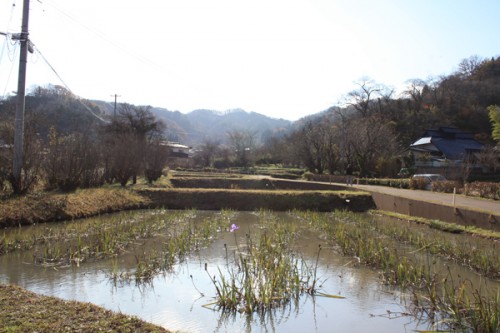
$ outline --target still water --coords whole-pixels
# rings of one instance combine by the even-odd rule
[[[173,272],[158,275],[150,283],[138,285],[134,282],[113,282],[109,277],[113,270],[130,271],[134,269],[136,255],[143,247],[132,248],[115,260],[109,259],[81,264],[80,266],[46,267],[34,263],[33,250],[16,252],[0,257],[0,282],[20,285],[29,290],[46,295],[92,303],[114,311],[137,316],[173,331],[189,332],[411,332],[430,328],[424,320],[420,321],[409,314],[399,291],[381,285],[377,272],[358,265],[355,259],[342,257],[323,239],[317,234],[308,230],[302,232],[295,249],[312,266],[316,261],[318,246],[322,245],[317,272],[322,292],[342,296],[342,299],[303,295],[298,302],[260,315],[256,313],[251,315],[240,313],[226,314],[206,306],[214,301],[215,289],[209,275],[218,275],[219,269],[223,272],[233,261],[236,242],[243,243],[246,234],[259,232],[258,215],[252,212],[235,212],[228,222],[236,224],[241,228],[234,233],[223,231],[209,246],[189,255],[184,261],[175,265]],[[285,213],[275,213],[283,223],[300,223]],[[195,212],[202,217],[217,212]],[[138,212],[142,218],[147,218],[148,212]],[[111,216],[103,216],[103,221]],[[82,220],[73,223],[86,223]]]

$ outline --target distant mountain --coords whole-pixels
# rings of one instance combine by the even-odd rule
[[[275,135],[282,135],[290,130],[293,126],[293,122],[288,120],[272,118],[255,112],[248,112],[241,109],[234,109],[223,111],[218,111],[203,109],[199,109],[185,114],[178,111],[171,111],[165,108],[153,107],[151,110],[156,116],[167,124],[167,134],[170,141],[177,141],[187,145],[194,146],[201,144],[206,139],[216,140],[223,144],[228,142],[227,133],[231,131],[248,131],[255,133],[255,137],[258,143],[263,141],[268,137]],[[93,100],[92,103],[98,107],[104,114],[113,114],[113,103]]]
[[[256,139],[260,141],[267,137],[276,133],[282,133],[290,128],[293,123],[288,120],[272,118],[266,116],[255,112],[248,112],[241,109],[228,110],[223,112],[203,109],[195,110],[186,114],[161,108],[153,108],[152,111],[161,119],[167,123],[168,130],[168,134],[172,140],[180,141],[186,144],[194,146],[201,143],[206,139],[218,140],[222,143],[227,143],[227,133],[231,131],[249,131],[256,134]]]

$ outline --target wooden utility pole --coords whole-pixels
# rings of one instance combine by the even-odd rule
[[[23,152],[24,148],[24,124],[25,102],[26,69],[27,65],[27,56],[29,45],[29,33],[28,28],[30,0],[24,0],[23,5],[23,12],[21,32],[19,40],[20,42],[20,56],[18,82],[17,99],[17,104],[15,118],[14,154],[13,163],[14,191],[18,193],[22,190],[22,174],[24,156]]]
[[[117,98],[122,96],[119,96],[121,95],[115,94],[110,96],[114,96],[114,116],[116,116],[117,106]]]

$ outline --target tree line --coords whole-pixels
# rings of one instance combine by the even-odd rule
[[[321,113],[306,117],[296,122],[292,128],[263,133],[247,130],[234,130],[227,133],[227,143],[223,144],[212,138],[206,138],[195,150],[191,162],[193,166],[218,168],[237,167],[249,168],[256,164],[278,164],[304,168],[313,173],[344,173],[347,165],[351,165],[360,176],[394,177],[402,165],[411,164],[411,157],[407,152],[407,147],[427,129],[442,126],[452,126],[474,133],[477,139],[490,147],[500,140],[500,58],[483,59],[475,56],[462,60],[455,72],[449,75],[426,80],[418,79],[408,80],[405,91],[397,97],[393,90],[366,77],[356,82],[356,88],[345,95],[341,106],[335,106]],[[165,145],[167,134],[166,124],[156,118],[149,107],[119,104],[116,112],[103,113],[98,106],[87,100],[81,100],[61,86],[35,87],[26,97],[26,112],[23,181],[19,188],[11,187],[18,193],[25,193],[36,186],[51,189],[69,190],[117,182],[124,185],[142,175],[150,182],[156,181],[167,164],[168,154]],[[0,100],[0,187],[8,187],[13,183],[11,175],[12,147],[14,132],[15,96]],[[492,168],[498,168],[498,148],[490,148],[486,155]]]
[[[393,89],[367,78],[356,81],[357,88],[346,94],[341,106],[335,106],[322,113],[304,118],[297,122],[293,130],[287,133],[275,133],[264,138],[261,146],[247,150],[248,154],[236,159],[242,166],[254,163],[280,163],[293,166],[301,166],[314,173],[327,173],[332,174],[344,172],[347,165],[352,165],[361,176],[395,177],[402,165],[412,165],[412,156],[408,152],[409,145],[421,136],[425,130],[445,126],[451,126],[474,133],[476,139],[486,145],[483,162],[493,170],[499,169],[498,148],[494,148],[495,140],[500,143],[500,107],[500,58],[482,59],[475,55],[459,63],[456,71],[449,75],[426,80],[412,79],[407,81],[406,89],[397,97]],[[200,147],[198,164],[204,166],[217,166],[222,156],[214,155],[219,147],[213,142],[206,142]],[[240,137],[251,137],[252,133],[242,131]],[[237,150],[234,138],[232,149]],[[201,156],[213,156],[211,160]],[[233,139],[236,135],[231,133]]]
[[[140,107],[127,104],[119,104],[116,114],[111,116],[103,114],[97,107],[88,101],[81,101],[63,87],[50,86],[47,88],[37,87],[26,98],[26,110],[24,156],[24,164],[21,183],[16,183],[12,177],[11,166],[13,151],[12,147],[14,132],[15,98],[8,98],[0,104],[1,119],[0,124],[0,185],[4,188],[8,186],[16,193],[24,193],[38,186],[47,190],[58,189],[66,191],[82,188],[100,186],[106,183],[118,182],[124,187],[131,179],[134,183],[139,175],[146,177],[149,182],[153,182],[160,177],[168,156],[164,145],[166,125],[158,120],[148,107]]]

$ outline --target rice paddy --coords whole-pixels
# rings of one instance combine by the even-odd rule
[[[424,316],[429,319],[436,330],[475,332],[498,332],[500,328],[500,290],[498,286],[486,292],[481,290],[482,286],[476,285],[469,280],[454,276],[449,269],[444,271],[436,271],[431,263],[434,255],[438,254],[444,259],[464,264],[483,276],[499,280],[499,251],[496,243],[492,242],[490,247],[477,248],[470,242],[452,243],[443,238],[430,239],[403,225],[388,227],[384,223],[379,224],[369,217],[340,211],[330,215],[307,212],[293,212],[314,228],[321,230],[339,249],[343,255],[355,258],[361,263],[379,269],[384,283],[401,287],[411,295],[410,300],[415,316]],[[406,249],[399,245],[402,240],[404,244],[417,245]]]
[[[203,307],[219,313],[225,319],[237,314],[269,316],[277,311],[297,310],[305,299],[326,298],[343,302],[343,290],[323,290],[324,281],[331,278],[318,269],[320,262],[327,253],[335,252],[347,258],[347,265],[355,267],[367,266],[379,272],[381,284],[401,291],[400,297],[407,309],[401,312],[426,321],[429,331],[498,332],[500,328],[500,266],[498,242],[461,234],[450,237],[443,232],[427,228],[417,228],[401,221],[390,223],[387,218],[342,211],[323,213],[304,211],[291,211],[284,216],[265,210],[253,212],[257,223],[242,228],[238,221],[238,213],[230,210],[202,214],[194,210],[174,211],[160,210],[121,213],[93,219],[4,231],[0,238],[0,254],[32,253],[33,265],[57,269],[76,268],[95,262],[102,262],[107,280],[116,286],[129,285],[138,286],[153,285],[159,276],[175,275],[180,266],[186,260],[223,239],[224,243],[218,249],[221,253],[223,263],[199,260],[207,285],[200,282],[202,277],[190,274],[190,286],[203,300]],[[309,232],[317,233],[326,243],[308,244],[314,247],[313,254],[306,258],[301,251],[304,241],[304,234]],[[123,269],[120,259],[125,256],[133,258],[134,266]],[[454,267],[458,267],[480,277],[478,281],[463,274],[457,274]]]

